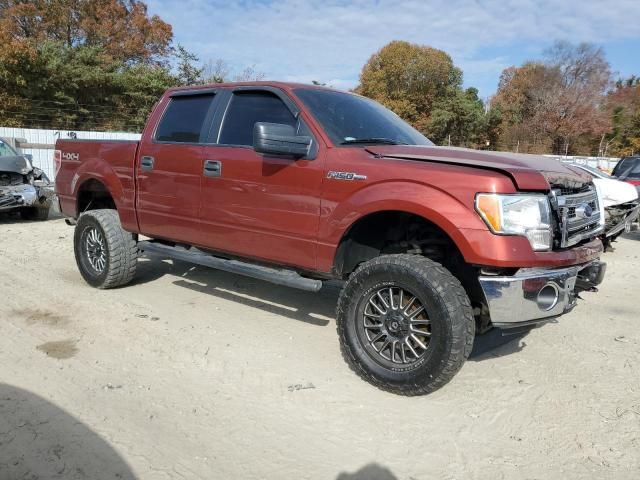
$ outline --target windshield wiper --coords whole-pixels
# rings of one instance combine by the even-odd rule
[[[377,144],[400,145],[409,145],[406,143],[397,141],[392,139],[380,137],[372,137],[370,138],[355,138],[346,140],[342,142],[341,141],[341,145],[356,144]]]

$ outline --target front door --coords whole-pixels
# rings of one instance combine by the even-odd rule
[[[292,112],[280,95],[271,90],[241,89],[231,93],[215,145],[205,145],[204,150],[205,162],[219,166],[216,176],[203,176],[200,212],[202,231],[211,247],[241,256],[288,264],[308,269],[316,269],[316,249],[320,208],[320,198],[323,175],[323,151],[319,150],[314,158],[295,159],[291,157],[257,154],[253,148],[253,130],[255,122],[268,122],[293,125],[300,134],[311,135],[304,122]]]
[[[203,171],[203,143],[209,133],[213,116],[215,95],[211,92],[204,93],[195,91],[195,93],[182,92],[168,99],[161,119],[155,132],[144,133],[150,137],[141,141],[136,164],[138,185],[137,208],[140,231],[147,236],[191,243],[197,234],[199,226],[199,205],[201,182]]]

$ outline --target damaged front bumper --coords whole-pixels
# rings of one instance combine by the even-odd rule
[[[0,187],[0,212],[7,211],[23,207],[28,207],[41,205],[51,201],[53,194],[53,189],[45,185],[41,186],[28,184]]]
[[[640,203],[636,201],[614,206],[606,209],[606,238],[614,237],[625,231],[629,231],[633,222],[637,220],[640,213]]]
[[[479,281],[488,304],[492,325],[502,328],[510,328],[542,322],[569,312],[576,305],[579,292],[593,290],[602,282],[607,265],[599,261],[594,261],[586,264],[556,269],[520,269],[514,276],[503,276],[481,275]]]

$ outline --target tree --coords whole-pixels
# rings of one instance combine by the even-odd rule
[[[247,67],[240,72],[234,77],[234,81],[240,82],[253,81],[259,81],[265,79],[266,74],[257,70],[255,64]]]
[[[442,144],[447,143],[454,145],[474,147],[478,146],[485,140],[485,115],[483,102],[478,96],[478,90],[473,87],[466,90],[455,90],[453,95],[448,95],[435,101],[426,133],[432,141]]]
[[[220,59],[210,60],[203,66],[202,83],[222,83],[232,81],[238,82],[257,81],[263,80],[266,76],[265,73],[257,70],[255,65],[248,66],[238,73],[232,74],[232,69],[227,61]]]
[[[616,83],[616,87],[610,92],[606,100],[607,109],[610,115],[612,124],[612,133],[607,137],[603,137],[601,150],[603,155],[609,154],[618,156],[631,155],[640,152],[640,78],[633,76],[626,80],[620,80]]]
[[[214,60],[216,61],[210,60],[203,66],[203,73],[204,83],[224,83],[228,79],[231,70],[227,62],[221,59]]]
[[[135,0],[36,0],[30,1],[0,0],[0,40],[4,48],[0,49],[0,121],[4,125],[48,128],[117,129],[139,131],[151,107],[166,88],[176,85],[180,80],[170,73],[171,27],[156,16],[148,17],[145,3]]]
[[[427,130],[434,104],[448,97],[454,97],[462,82],[462,71],[453,64],[449,55],[442,51],[426,46],[417,45],[402,41],[393,41],[374,54],[363,68],[360,77],[360,83],[355,92],[378,101],[421,130]]]
[[[203,82],[203,77],[204,67],[197,68],[196,64],[199,60],[196,55],[188,51],[182,46],[178,44],[176,55],[178,59],[177,73],[177,77],[181,85],[194,85]]]
[[[7,46],[0,55],[10,57],[15,49],[24,49],[33,52],[38,44],[44,41],[59,42],[69,48],[80,46],[98,47],[114,61],[144,63],[163,61],[171,51],[172,27],[155,15],[150,17],[145,2],[135,0],[0,0],[0,41]]]
[[[598,137],[610,129],[603,103],[610,80],[610,67],[601,49],[586,43],[575,45],[565,42],[557,42],[547,51],[543,62],[528,62],[520,67],[510,67],[502,73],[497,94],[491,103],[502,112],[502,146],[513,149],[517,143],[521,151],[546,151],[550,150],[563,155],[575,148],[574,143],[582,139],[583,146],[591,144],[584,141],[584,137]]]

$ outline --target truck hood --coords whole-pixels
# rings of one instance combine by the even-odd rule
[[[578,188],[585,184],[591,182],[591,176],[582,171],[563,164],[555,159],[537,155],[519,154],[505,152],[483,151],[455,147],[375,145],[365,148],[370,153],[379,157],[451,164],[496,171],[509,176],[519,190],[548,190],[552,187],[567,188]]]
[[[20,174],[25,175],[33,170],[31,163],[25,157],[21,156],[4,156],[0,158],[0,172],[7,172],[16,173]]]

